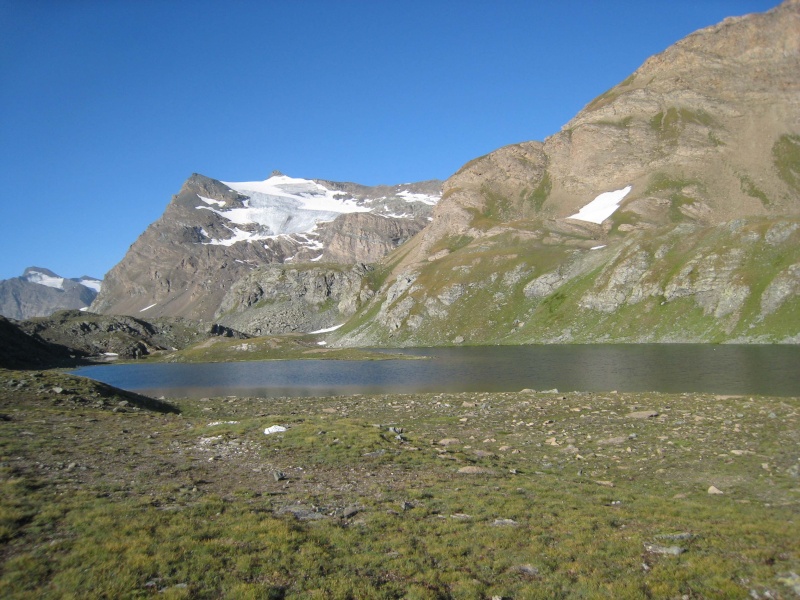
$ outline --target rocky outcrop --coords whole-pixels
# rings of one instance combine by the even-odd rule
[[[426,217],[408,218],[391,218],[376,214],[360,212],[342,215],[324,227],[321,237],[323,247],[322,262],[345,264],[360,263],[374,263],[380,261],[383,257],[418,233],[428,222]]]
[[[265,335],[316,331],[340,325],[375,293],[369,286],[369,276],[373,267],[361,264],[353,267],[321,266],[304,265],[295,267],[276,265],[256,270],[234,284],[222,300],[216,319],[218,323],[252,335]]]
[[[102,357],[137,358],[160,351],[181,349],[213,336],[236,337],[247,337],[240,333],[220,325],[204,325],[178,318],[161,318],[151,321],[123,316],[110,316],[78,311],[60,311],[49,317],[35,318],[16,324],[20,330],[35,340],[67,349],[75,357]]]

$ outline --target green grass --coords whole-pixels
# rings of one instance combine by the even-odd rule
[[[156,353],[134,362],[173,362],[190,363],[255,361],[262,360],[285,360],[306,358],[340,360],[381,360],[393,357],[386,354],[357,348],[328,348],[317,344],[325,335],[297,334],[286,334],[243,339],[234,339],[221,337],[212,338],[184,349],[166,353]]]
[[[702,110],[696,111],[684,108],[671,107],[665,112],[660,112],[653,116],[650,121],[650,127],[664,143],[675,144],[687,125],[697,126],[710,128],[715,126],[716,123],[712,116]]]
[[[0,432],[0,591],[8,599],[80,597],[255,598],[652,598],[791,597],[782,579],[799,570],[797,457],[799,405],[797,398],[721,397],[700,394],[534,393],[430,394],[303,399],[217,398],[203,401],[175,399],[181,414],[138,413],[52,405],[34,389],[9,392],[8,379],[32,378],[30,373],[1,372],[0,377]],[[662,555],[647,549],[652,544],[681,547],[680,556]],[[279,422],[289,427],[286,433],[264,436],[263,427]],[[627,414],[645,408],[659,411],[657,418],[635,419]],[[464,466],[484,467],[486,474],[459,474]],[[69,432],[69,445],[52,432]],[[710,484],[725,494],[708,495]],[[401,439],[389,427],[402,428]]]

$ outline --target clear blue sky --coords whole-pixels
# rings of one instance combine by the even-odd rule
[[[647,58],[695,30],[731,16],[763,11],[779,4],[778,0],[676,0],[667,3],[648,0],[291,0],[275,1],[81,0],[0,0],[0,196],[3,228],[0,237],[0,279],[18,276],[27,265],[45,266],[68,278],[86,274],[101,277],[121,259],[140,233],[162,213],[170,199],[193,172],[228,181],[265,179],[274,168],[296,177],[388,184],[448,177],[467,161],[507,144],[548,137],[595,97],[625,78]]]

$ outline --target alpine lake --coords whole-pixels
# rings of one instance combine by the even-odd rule
[[[169,363],[104,365],[81,368],[73,372],[118,387],[151,395],[171,397],[242,396],[271,397],[326,397],[359,394],[393,394],[519,391],[523,389],[600,392],[639,392],[741,394],[781,396],[800,396],[800,347],[784,345],[619,344],[615,345],[553,345],[423,348],[387,350],[387,360],[317,360],[311,359],[190,364]]]

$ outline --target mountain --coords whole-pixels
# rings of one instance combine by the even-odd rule
[[[508,146],[469,162],[443,184],[443,194],[427,227],[403,247],[383,260],[391,272],[373,299],[330,338],[340,345],[415,345],[465,343],[731,341],[800,343],[800,34],[800,0],[789,0],[769,12],[731,19],[694,33],[650,59],[625,80],[591,102],[556,134],[546,139]]]
[[[137,239],[121,262],[105,276],[103,288],[90,309],[97,313],[156,316],[185,316],[211,321],[218,311],[226,293],[236,281],[265,265],[289,265],[309,263],[329,263],[350,264],[375,262],[420,231],[428,222],[430,214],[441,195],[441,181],[371,187],[357,184],[293,178],[274,171],[267,180],[252,182],[223,182],[196,174],[192,175],[168,205],[163,215]]]
[[[101,280],[86,276],[72,279],[64,278],[47,269],[38,267],[28,267],[22,276],[0,281],[0,314],[12,319],[21,320],[38,316],[47,316],[58,310],[87,308],[93,301],[101,288]]]

